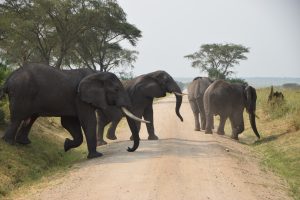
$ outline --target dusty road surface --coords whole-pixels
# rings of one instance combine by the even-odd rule
[[[193,132],[193,116],[186,98],[180,110],[184,118],[183,124],[175,115],[175,98],[168,97],[154,104],[156,134],[161,138],[157,141],[151,141],[145,140],[147,137],[145,125],[142,126],[140,148],[132,154],[126,151],[127,146],[132,146],[132,142],[128,141],[129,135],[127,124],[122,131],[118,133],[119,140],[97,149],[105,154],[102,158],[86,161],[77,165],[69,172],[63,176],[55,178],[42,186],[28,191],[28,196],[19,197],[19,199],[56,199],[73,200],[102,199],[113,200],[117,199],[144,200],[156,199],[167,200],[187,199],[191,200],[196,199],[205,200],[209,199],[216,200],[252,200],[257,199],[262,200],[266,199],[277,200],[289,199],[285,184],[271,173],[260,168],[257,159],[251,153],[247,147],[227,138],[216,135],[206,135],[202,132]]]

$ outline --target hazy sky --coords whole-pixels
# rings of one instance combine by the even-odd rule
[[[300,77],[300,0],[119,0],[119,3],[127,14],[127,18],[129,22],[136,25],[142,32],[143,37],[139,41],[136,50],[139,51],[139,57],[135,65],[134,74],[138,75],[160,69],[167,71],[173,76],[178,77],[193,77],[200,74],[199,70],[191,68],[190,61],[182,57],[198,50],[201,45],[207,43],[232,43],[241,44],[250,48],[250,52],[246,61],[241,61],[240,65],[235,68],[238,77]]]

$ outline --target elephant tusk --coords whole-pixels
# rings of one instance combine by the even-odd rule
[[[175,95],[182,96],[188,95],[189,94],[183,93],[173,92]]]
[[[150,122],[139,118],[134,115],[128,110],[124,107],[121,107],[122,111],[129,117],[137,121],[139,121],[143,123],[150,123]]]

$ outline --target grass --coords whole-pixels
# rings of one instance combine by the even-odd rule
[[[278,90],[283,92],[285,98],[285,102],[272,106],[267,103],[270,88],[257,89],[257,114],[259,118],[256,121],[258,130],[261,135],[261,139],[257,140],[252,130],[249,122],[247,113],[244,111],[245,131],[239,136],[240,142],[248,145],[253,148],[253,150],[261,156],[262,160],[262,164],[272,170],[286,181],[290,188],[290,195],[296,200],[300,200],[300,123],[300,90],[295,90],[278,88],[274,88],[275,91]],[[226,126],[225,132],[230,134],[231,128],[228,119]]]
[[[32,143],[26,146],[20,145],[10,145],[1,140],[0,141],[0,198],[6,197],[15,190],[21,187],[29,185],[34,183],[42,178],[67,169],[75,163],[81,160],[86,160],[86,145],[84,144],[78,148],[65,153],[63,149],[63,145],[65,137],[69,136],[58,124],[58,118],[40,118],[35,124],[31,131],[30,136]]]

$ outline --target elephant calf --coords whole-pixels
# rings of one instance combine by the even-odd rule
[[[213,115],[220,115],[220,123],[218,128],[217,133],[223,135],[225,123],[228,117],[230,119],[232,130],[232,138],[238,140],[238,135],[244,131],[244,127],[243,112],[245,107],[249,115],[249,119],[253,130],[256,136],[260,139],[260,136],[257,130],[256,125],[255,119],[256,101],[257,98],[256,91],[253,87],[240,84],[233,84],[226,82],[222,80],[217,80],[208,87],[204,94],[204,106],[207,120],[205,133],[211,134],[213,126]]]
[[[188,86],[188,97],[189,103],[194,115],[195,125],[195,131],[200,131],[202,127],[202,130],[205,130],[206,124],[205,109],[204,111],[203,97],[205,92],[209,85],[213,82],[210,78],[204,77],[196,77]],[[200,113],[201,123],[201,128],[200,126],[199,119],[199,115]]]

